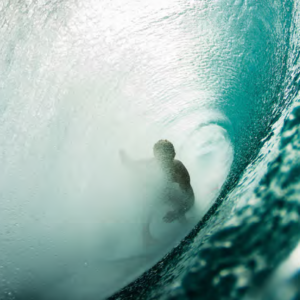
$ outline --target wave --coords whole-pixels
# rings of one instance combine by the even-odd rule
[[[276,269],[296,246],[299,240],[298,162],[299,84],[299,1],[266,1],[262,3],[240,0],[208,2],[204,1],[129,1],[125,3],[92,0],[87,4],[69,0],[56,2],[5,2],[0,6],[1,58],[1,75],[0,134],[2,174],[0,178],[1,209],[0,299],[96,299],[108,297],[123,287],[112,299],[216,299],[239,299],[265,293],[263,287]],[[135,159],[150,157],[153,145],[159,138],[167,138],[173,141],[179,157],[189,169],[196,196],[197,212],[193,226],[161,248],[141,250],[140,239],[143,190],[140,186],[132,186],[120,164],[118,151],[123,148]]]

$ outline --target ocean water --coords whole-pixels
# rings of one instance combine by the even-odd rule
[[[0,4],[0,125],[0,299],[86,300],[103,299],[298,299],[300,294],[299,274],[300,270],[300,157],[299,153],[300,125],[299,89],[300,85],[299,38],[300,1],[276,0],[271,1],[239,0],[196,1],[166,0],[85,1],[3,0]],[[179,159],[183,161],[189,171],[196,198],[195,206],[188,215],[188,224],[166,224],[161,220],[166,210],[157,202],[160,180],[153,173],[134,174],[122,166],[119,153],[123,149],[134,161],[151,157],[153,144],[163,137],[173,142]],[[157,242],[146,246],[142,239],[143,226],[153,204],[157,209],[149,227]]]

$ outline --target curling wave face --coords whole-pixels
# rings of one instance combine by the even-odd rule
[[[256,31],[260,34],[253,40],[249,39],[248,43],[254,42],[258,44],[255,58],[248,54],[253,63],[239,66],[245,68],[260,68],[255,63],[261,56],[265,58],[271,73],[266,78],[266,85],[260,80],[257,85],[261,85],[266,93],[259,94],[259,89],[252,87],[249,91],[254,96],[260,96],[264,103],[253,101],[262,105],[255,108],[251,107],[251,111],[266,109],[267,113],[258,121],[255,114],[249,114],[253,121],[252,127],[258,127],[268,124],[263,135],[250,131],[249,141],[243,145],[249,147],[248,151],[239,153],[239,146],[235,144],[235,160],[226,184],[216,203],[185,241],[149,272],[133,284],[111,298],[124,299],[131,297],[138,299],[281,299],[294,299],[300,296],[299,283],[299,263],[298,265],[300,212],[299,199],[299,82],[300,67],[299,58],[299,29],[300,1],[268,2],[260,4],[250,2],[236,1],[228,5],[233,8],[232,4],[242,4],[244,15],[248,17],[248,24],[255,20],[253,28],[243,29],[246,35]],[[240,133],[247,137],[249,128],[240,127]],[[266,47],[262,54],[259,50],[259,45]],[[247,105],[239,107],[247,111]],[[244,159],[238,155],[246,153]],[[267,71],[264,64],[263,75]],[[244,124],[242,120],[237,124]],[[253,76],[248,80],[252,82]],[[236,172],[243,169],[242,173]],[[240,168],[246,164],[246,168]]]
[[[229,120],[216,106],[213,92],[208,84],[199,87],[195,79],[194,66],[190,63],[193,59],[193,37],[177,22],[183,8],[172,1],[162,3],[130,1],[126,4],[92,1],[87,5],[69,1],[57,3],[27,2],[21,3],[7,2],[1,6],[1,34],[2,102],[0,108],[2,125],[0,129],[2,174],[0,184],[2,209],[0,215],[1,224],[0,285],[1,297],[8,299],[94,299],[105,298],[131,281],[158,261],[182,239],[204,215],[216,198],[229,171],[233,158],[233,147],[228,129],[231,125]],[[178,158],[184,162],[190,172],[197,202],[188,216],[188,225],[166,224],[162,221],[163,208],[149,226],[158,241],[156,245],[145,247],[142,242],[142,230],[148,210],[159,197],[155,186],[144,188],[152,179],[150,174],[143,182],[130,178],[120,161],[119,150],[124,148],[135,160],[151,157],[153,144],[160,138],[168,138],[174,143]],[[160,19],[174,14],[175,18],[170,23]],[[166,29],[161,29],[161,20]]]
[[[112,298],[121,299],[198,298],[240,299],[277,266],[297,243],[299,214],[296,184],[297,163],[293,159],[297,154],[298,107],[281,132],[284,122],[291,110],[290,104],[297,100],[299,87],[298,1],[197,1],[183,2],[175,0],[157,1],[90,1],[86,3],[69,0],[56,2],[6,1],[0,6],[1,66],[0,142],[1,146],[0,159],[2,174],[0,178],[1,205],[0,218],[0,299],[100,299],[109,296],[147,270],[177,245],[162,261],[135,282]],[[178,158],[183,161],[190,173],[197,201],[189,225],[183,230],[157,222],[151,225],[158,238],[167,242],[146,248],[142,247],[141,234],[145,189],[139,184],[133,183],[120,163],[119,149],[124,149],[136,160],[152,156],[152,146],[159,138],[167,138],[174,143]],[[156,197],[156,190],[147,190],[147,199]],[[177,243],[198,224],[182,243]],[[270,247],[264,245],[265,239],[270,240]]]

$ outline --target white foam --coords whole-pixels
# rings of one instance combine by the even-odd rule
[[[187,51],[177,44],[178,38],[187,34],[172,28],[173,36],[156,26],[146,38],[138,32],[143,26],[136,28],[132,19],[128,19],[129,24],[122,29],[109,26],[117,24],[108,17],[125,16],[115,7],[97,7],[96,14],[92,5],[81,9],[73,6],[74,13],[67,18],[61,17],[59,25],[52,21],[41,27],[37,21],[32,28],[34,32],[23,44],[19,41],[19,33],[12,37],[18,45],[15,50],[12,64],[4,82],[7,104],[1,117],[0,138],[1,149],[0,156],[1,173],[0,178],[1,203],[0,218],[0,293],[19,293],[34,286],[41,289],[41,299],[91,299],[110,294],[140,274],[156,262],[181,239],[204,214],[215,199],[228,172],[232,158],[232,147],[222,127],[213,125],[197,130],[198,125],[212,121],[222,115],[209,107],[212,91],[195,89],[186,85],[187,78],[194,70],[178,63],[178,57]],[[168,138],[174,143],[179,159],[183,161],[190,173],[196,196],[196,206],[188,216],[190,223],[184,227],[178,223],[168,224],[161,221],[164,210],[157,214],[151,224],[151,230],[160,243],[145,248],[142,243],[143,214],[147,205],[140,204],[146,199],[155,199],[155,188],[145,196],[145,190],[129,179],[120,162],[118,151],[123,148],[135,159],[152,157],[152,145],[160,138]],[[128,12],[132,12],[125,4],[118,8]],[[140,8],[136,7],[135,15],[140,16]],[[121,259],[133,257],[130,261]],[[128,35],[136,38],[128,40]],[[100,14],[106,8],[106,14]],[[56,25],[55,29],[48,27]]]

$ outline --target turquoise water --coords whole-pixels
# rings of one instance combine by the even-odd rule
[[[298,268],[300,228],[299,182],[299,8],[299,1],[265,1],[261,4],[253,0],[183,1],[174,0],[154,1],[71,1],[4,1],[0,6],[1,55],[0,60],[0,139],[1,143],[0,210],[0,299],[103,299],[114,294],[111,299],[248,299],[275,297],[283,293],[285,299],[292,299],[297,292],[294,278]],[[132,182],[120,162],[118,151],[123,148],[135,159],[150,157],[152,146],[159,138],[168,138],[174,143],[178,156],[189,169],[197,203],[186,228],[168,226],[158,221],[150,227],[161,242],[157,247],[142,248],[140,235],[141,225],[148,206],[145,199],[155,198],[155,188],[145,191],[136,182]],[[269,296],[276,287],[279,291]]]

